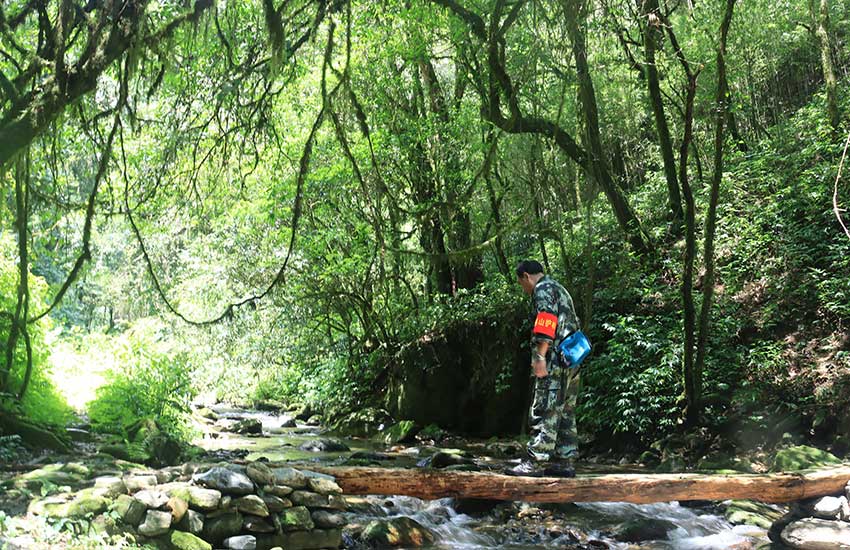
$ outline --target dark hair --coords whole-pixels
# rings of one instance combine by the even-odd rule
[[[518,265],[516,269],[516,273],[517,277],[521,277],[525,272],[532,275],[537,274],[542,274],[544,270],[543,266],[538,262],[534,260],[522,260]]]

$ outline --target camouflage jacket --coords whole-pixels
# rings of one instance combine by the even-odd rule
[[[533,312],[532,343],[534,345],[543,341],[554,342],[550,349],[557,346],[570,334],[579,329],[579,321],[576,314],[571,296],[563,286],[546,274],[534,287],[532,295]]]

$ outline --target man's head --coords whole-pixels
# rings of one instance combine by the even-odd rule
[[[543,276],[543,266],[538,262],[534,260],[524,260],[519,263],[516,269],[517,281],[520,285],[525,293],[531,295],[536,284]]]

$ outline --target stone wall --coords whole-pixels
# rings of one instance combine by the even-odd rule
[[[282,548],[288,550],[337,549],[341,544],[345,505],[341,490],[332,477],[312,472],[283,467],[271,467],[261,461],[245,465],[225,463],[201,467],[190,466],[153,471],[140,471],[120,476],[95,478],[94,486],[78,492],[32,502],[29,512],[53,518],[94,518],[92,523],[100,529],[113,533],[128,532],[136,535],[137,540],[151,542],[161,548],[180,550],[209,550],[216,548],[243,550]]]

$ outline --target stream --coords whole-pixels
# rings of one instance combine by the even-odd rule
[[[711,503],[681,505],[675,502],[640,505],[612,502],[571,504],[479,503],[446,499],[427,501],[405,496],[350,497],[347,515],[350,531],[355,532],[373,520],[409,517],[431,530],[437,537],[432,549],[484,549],[529,550],[560,548],[595,548],[665,550],[771,549],[765,529],[745,525],[733,526],[725,519],[721,508]],[[417,467],[417,463],[441,449],[432,446],[392,447],[367,439],[328,437],[321,426],[307,426],[300,423],[293,427],[282,427],[291,417],[284,413],[266,412],[216,405],[211,408],[218,417],[196,444],[211,452],[245,454],[247,460],[267,459],[274,462],[290,462],[294,467],[316,465],[345,465],[353,453],[380,453],[387,460],[380,463],[394,467]],[[298,449],[304,442],[329,439],[343,443],[351,449],[346,452],[314,452]],[[484,455],[482,442],[451,440],[452,448],[470,451],[478,464],[491,464],[497,460]],[[263,435],[242,435],[225,431],[229,425],[243,419],[256,419],[262,423]],[[641,471],[638,466],[605,466],[616,471]],[[579,463],[579,472],[601,468]],[[356,548],[356,541],[347,536],[349,548]],[[636,529],[641,532],[641,536],[628,536]]]

